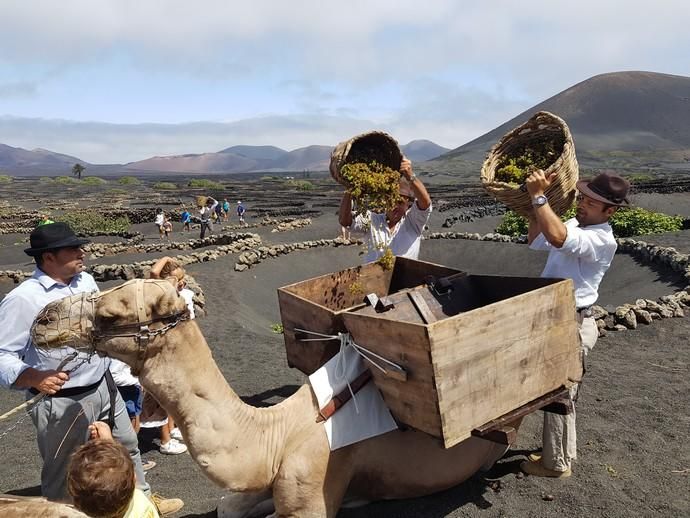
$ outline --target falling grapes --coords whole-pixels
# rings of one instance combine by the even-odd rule
[[[399,189],[400,173],[376,161],[372,161],[368,163],[356,162],[346,164],[341,168],[341,173],[348,185],[348,190],[355,204],[356,213],[362,215],[368,211],[377,212],[385,212],[394,209],[400,199]]]

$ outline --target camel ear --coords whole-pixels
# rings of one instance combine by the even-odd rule
[[[152,315],[168,315],[179,310],[179,295],[176,288],[177,279],[174,277],[168,277],[163,282],[159,281],[155,283],[154,289],[148,290],[151,295],[151,299],[147,294],[147,301],[149,302]]]

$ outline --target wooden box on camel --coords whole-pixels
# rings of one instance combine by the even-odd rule
[[[471,436],[473,430],[561,387],[568,387],[581,378],[582,366],[572,280],[475,275],[460,273],[387,296],[385,305],[360,307],[341,315],[354,343],[403,368],[403,377],[388,367],[384,370],[370,366],[375,381],[392,413],[398,421],[442,439],[448,448]],[[372,360],[385,367],[386,363],[372,356]]]
[[[316,335],[307,335],[295,329],[331,335],[346,331],[342,318],[342,314],[353,309],[364,307],[364,296],[374,292],[380,297],[422,284],[427,276],[442,277],[458,273],[457,270],[429,263],[401,258],[397,258],[393,268],[387,271],[375,262],[299,282],[278,289],[278,296],[288,363],[290,367],[294,367],[307,374],[311,374],[323,365],[339,351],[340,343],[336,340],[327,341],[323,340],[305,341],[300,339],[318,338]]]

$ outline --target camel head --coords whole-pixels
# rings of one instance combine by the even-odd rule
[[[133,367],[143,360],[149,346],[155,339],[188,318],[186,303],[171,283],[165,280],[147,280],[137,279],[103,292],[77,294],[49,303],[36,317],[31,330],[32,339],[38,348],[52,349],[68,346],[81,351],[102,353],[122,360]]]

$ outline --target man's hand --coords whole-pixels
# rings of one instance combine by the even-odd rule
[[[47,370],[49,371],[38,371],[39,375],[37,382],[32,386],[37,390],[51,396],[61,389],[65,382],[69,380],[69,375],[63,371]]]
[[[404,177],[409,181],[413,174],[412,165],[411,161],[405,157],[403,157],[402,160],[400,168],[400,172],[403,177]]]
[[[527,190],[532,197],[542,195],[550,186],[557,172],[553,172],[546,176],[543,170],[539,169],[528,176],[525,183]]]
[[[108,424],[102,421],[96,421],[90,424],[88,428],[90,437],[91,440],[98,439],[113,440],[112,432]]]
[[[34,368],[28,368],[23,371],[14,383],[14,387],[24,389],[33,388],[45,394],[52,395],[61,389],[65,382],[69,380],[69,376],[65,371],[47,370],[38,370]]]

